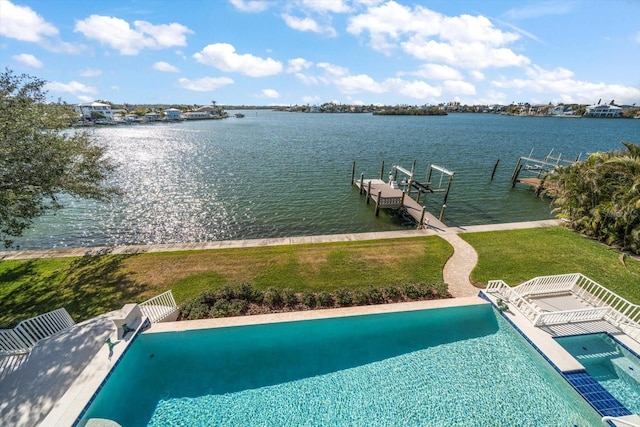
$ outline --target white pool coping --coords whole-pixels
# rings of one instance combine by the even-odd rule
[[[44,381],[37,387],[49,387],[58,391],[48,400],[13,402],[2,397],[4,407],[17,404],[13,411],[14,416],[10,423],[0,420],[2,425],[33,426],[37,411],[41,413],[39,425],[46,427],[69,427],[73,425],[131,342],[131,335],[113,348],[113,356],[108,358],[108,347],[104,344],[105,336],[115,337],[115,327],[106,314],[78,325],[50,342],[43,342],[39,351],[31,354],[27,360],[11,372],[12,382],[18,384],[34,377],[33,371],[42,365],[42,359],[65,356],[72,353],[90,360],[80,372],[69,373],[73,380],[62,385]],[[377,305],[278,313],[259,315],[160,323],[154,324],[141,334],[147,334],[275,323],[365,315],[488,304],[486,300],[476,296],[468,297]],[[583,369],[582,365],[557,343],[549,333],[533,326],[529,320],[517,311],[504,313],[545,355],[554,364],[563,372]],[[624,336],[615,336],[636,352],[640,351],[640,344]],[[0,370],[0,396],[7,393],[5,379],[6,375]],[[85,339],[92,337],[90,345],[78,347],[78,335]],[[58,353],[45,351],[48,344],[56,344]],[[60,396],[62,387],[66,387],[66,392]],[[64,369],[69,370],[63,363],[57,363]]]
[[[115,341],[115,328],[112,321],[105,322],[107,315],[83,322],[83,328],[89,331],[93,328],[100,328],[101,334],[95,333],[97,349],[85,355],[91,359],[86,368],[76,374],[74,381],[69,385],[65,393],[55,401],[49,401],[45,407],[37,408],[35,402],[29,403],[22,402],[22,407],[15,408],[13,412],[17,414],[28,414],[29,416],[16,418],[11,424],[17,427],[33,426],[34,410],[42,412],[43,419],[38,425],[42,427],[71,427],[78,418],[131,342],[132,334],[113,348],[113,356],[108,359],[108,348],[103,341],[108,335]],[[250,325],[318,319],[430,309],[456,307],[483,304],[488,302],[478,297],[465,297],[389,304],[289,312],[259,315],[160,323],[154,324],[141,334],[165,332],[174,332],[201,329]],[[42,384],[46,387],[61,387],[53,384]],[[12,373],[20,379],[20,370]],[[62,344],[66,341],[61,338],[58,343]],[[67,334],[73,336],[73,328]],[[20,367],[30,370],[26,364]],[[2,404],[11,405],[11,400]],[[76,351],[70,347],[67,352]],[[45,351],[40,357],[47,355]]]
[[[191,330],[253,325],[334,318],[363,315],[377,314],[429,309],[456,307],[483,304],[488,304],[485,300],[475,296],[470,297],[442,299],[377,305],[298,311],[248,316],[231,317],[212,319],[192,320],[162,323],[155,324],[143,333],[177,332]]]

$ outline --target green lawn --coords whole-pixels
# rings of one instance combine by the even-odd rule
[[[538,276],[572,273],[581,273],[634,303],[640,304],[640,262],[629,257],[625,258],[623,263],[619,252],[562,227],[550,227],[519,230],[461,234],[461,237],[473,246],[478,253],[479,261],[472,274],[472,280],[481,287],[485,286],[490,279],[501,279],[512,286]]]
[[[365,288],[410,283],[442,283],[442,268],[453,252],[448,242],[436,236],[401,239],[198,251],[125,255],[112,255],[16,261],[0,261],[0,327],[11,327],[21,320],[64,306],[77,322],[122,307],[125,303],[140,302],[171,289],[179,305],[206,290],[215,290],[225,285],[248,283],[262,290],[272,286],[300,291],[333,291],[339,288]],[[635,303],[640,305],[640,262],[627,257],[624,265],[618,252],[560,227],[462,234],[463,238],[475,247],[479,255],[479,262],[471,277],[482,288],[490,279],[502,279],[513,286],[536,276],[580,272]]]
[[[249,248],[126,255],[114,255],[17,261],[0,261],[0,327],[12,326],[21,320],[64,306],[77,322],[122,307],[125,303],[140,302],[170,289],[179,305],[206,290],[215,290],[227,284],[249,283],[258,288],[265,289],[272,286],[300,291],[330,291],[340,288],[365,288],[407,283],[442,283],[442,268],[452,253],[451,245],[440,238],[433,236],[417,238]]]

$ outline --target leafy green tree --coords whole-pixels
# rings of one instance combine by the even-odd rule
[[[624,142],[626,150],[604,153],[595,153],[589,156],[586,161],[576,163],[570,166],[557,169],[546,177],[549,188],[549,193],[553,198],[554,210],[558,216],[567,220],[570,227],[586,235],[591,236],[610,245],[618,245],[625,249],[640,254],[640,146]]]
[[[0,76],[0,241],[7,247],[11,246],[13,238],[21,236],[37,217],[62,207],[58,197],[62,194],[100,200],[108,200],[119,192],[117,188],[105,185],[106,179],[116,166],[106,155],[106,147],[92,140],[86,132],[68,131],[68,126],[78,117],[70,106],[60,102],[46,104],[45,81],[25,74],[17,75],[7,68]]]

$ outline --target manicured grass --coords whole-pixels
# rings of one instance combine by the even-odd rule
[[[225,285],[248,283],[260,289],[271,287],[290,288],[296,292],[313,291],[334,291],[341,288],[362,289],[407,283],[442,283],[442,268],[453,251],[447,242],[437,236],[401,239],[200,251],[9,261],[0,261],[0,327],[11,327],[21,320],[64,306],[77,322],[122,307],[125,303],[139,302],[171,289],[179,305],[207,290],[217,290]],[[623,266],[618,252],[560,227],[462,234],[463,238],[475,247],[479,255],[479,263],[471,277],[482,288],[490,279],[502,279],[513,286],[536,276],[580,272],[635,303],[640,305],[640,262],[627,257]]]
[[[21,320],[64,306],[77,322],[122,307],[125,303],[140,302],[171,288],[178,305],[194,298],[205,290],[216,290],[227,284],[249,283],[257,288],[264,289],[273,286],[281,289],[290,288],[297,292],[309,291],[331,291],[341,288],[366,288],[408,283],[442,283],[442,269],[453,250],[447,242],[435,236],[417,238],[249,248],[127,255],[109,255],[75,258],[66,258],[13,261],[0,261],[0,327],[12,326]]]
[[[483,288],[491,279],[501,279],[512,286],[538,276],[572,273],[581,273],[632,302],[640,305],[640,262],[627,256],[623,263],[619,252],[561,227],[551,227],[520,230],[461,234],[461,237],[472,245],[478,253],[479,261],[472,274],[472,280]]]

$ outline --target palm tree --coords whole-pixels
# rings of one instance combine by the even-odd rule
[[[567,219],[571,228],[609,244],[615,244],[640,254],[640,146],[632,143],[622,142],[627,149],[606,153],[594,153],[585,161],[557,169],[545,177],[549,187],[547,193],[553,197],[554,212],[561,218]]]

